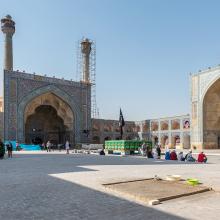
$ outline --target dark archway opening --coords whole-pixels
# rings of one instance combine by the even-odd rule
[[[56,109],[49,105],[42,105],[38,107],[35,110],[34,114],[28,116],[25,126],[25,142],[28,143],[40,144],[45,143],[49,140],[55,145],[61,144],[70,139],[70,133],[67,129],[62,118],[58,115]]]
[[[104,141],[111,140],[111,137],[108,136],[104,138]]]
[[[203,104],[203,148],[206,149],[219,149],[220,147],[220,79],[219,79],[213,83],[206,93],[204,97]]]
[[[100,144],[100,137],[98,136],[94,136],[92,140],[93,140],[93,144]]]

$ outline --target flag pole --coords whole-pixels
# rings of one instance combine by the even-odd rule
[[[120,139],[123,140],[123,129],[121,125],[120,128]]]
[[[120,131],[120,138],[122,141],[123,137],[123,128],[125,125],[125,123],[124,118],[122,112],[120,107],[120,109],[119,123]]]

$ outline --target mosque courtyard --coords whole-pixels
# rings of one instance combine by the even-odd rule
[[[66,155],[65,152],[38,152],[40,153],[17,152],[12,159],[8,159],[0,160],[1,171],[0,180],[0,211],[2,220],[18,219],[118,219],[201,219],[201,214],[203,219],[220,219],[220,154],[212,155],[208,156],[209,160],[207,164],[201,164],[159,160],[153,160],[140,157],[130,156],[125,157],[115,156],[106,156],[79,154],[72,154]],[[109,191],[102,184],[125,181],[150,178],[156,175],[163,178],[170,174],[179,174],[185,179],[190,177],[197,178],[206,186],[213,188],[213,191],[180,198],[162,202],[161,204],[154,206],[150,206],[122,195]]]

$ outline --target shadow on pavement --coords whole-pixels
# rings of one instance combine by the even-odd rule
[[[1,186],[0,197],[1,197],[0,204],[1,220],[16,219],[23,219],[21,220],[30,219],[60,219],[68,219],[81,220],[92,219],[96,220],[100,219],[104,220],[113,219],[117,220],[122,219],[130,220],[131,219],[159,219],[180,220],[185,219],[173,215],[134,203],[130,202],[126,200],[87,188],[74,183],[69,182],[45,175],[40,177],[38,173],[35,178],[30,180],[28,176],[24,178],[22,184],[13,185],[13,182],[9,182],[6,186]]]

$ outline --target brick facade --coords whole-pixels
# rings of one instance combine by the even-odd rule
[[[76,82],[54,78],[32,74],[14,71],[8,71],[4,70],[4,105],[5,115],[4,113],[5,126],[4,131],[5,139],[17,140],[23,143],[25,139],[24,128],[24,116],[25,108],[30,101],[39,96],[48,92],[52,93],[59,97],[71,107],[74,117],[74,122],[75,142],[81,142],[88,141],[86,136],[82,132],[83,129],[90,129],[91,123],[91,88],[89,84],[85,84],[81,82]]]

